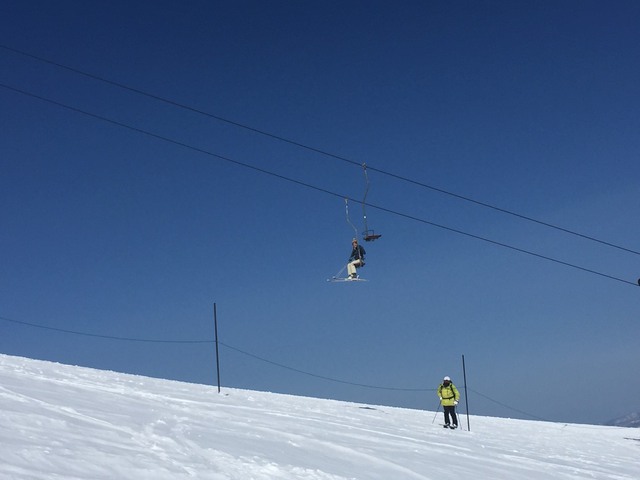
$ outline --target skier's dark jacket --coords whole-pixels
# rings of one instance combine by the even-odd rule
[[[365,250],[361,245],[357,245],[357,246],[353,248],[349,261],[350,262],[357,260],[361,260],[364,264],[364,260],[366,252]]]

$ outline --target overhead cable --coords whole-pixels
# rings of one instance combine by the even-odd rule
[[[0,82],[0,87],[33,98],[58,106],[68,110],[88,116],[141,134],[228,162],[314,190],[340,198],[358,201],[346,195],[338,193],[258,167],[242,162],[230,158],[213,152],[136,127],[93,113],[11,86]],[[638,283],[623,279],[537,253],[456,229],[435,223],[424,219],[369,203],[369,207],[395,215],[482,241],[566,266],[638,287]]]
[[[280,368],[327,381],[365,388],[390,391],[417,392],[437,391],[433,388],[406,388],[379,386],[359,383],[342,380],[326,376],[315,374],[272,361],[254,354],[245,351],[225,343],[218,341],[219,344],[229,349],[254,359]],[[216,340],[164,340],[136,338],[94,334],[46,326],[23,321],[19,321],[0,316],[0,320],[17,324],[69,334],[110,340],[149,343],[180,344],[214,344]],[[549,420],[515,408],[481,393],[473,389],[468,389],[472,392],[482,397],[503,407],[535,419],[543,421],[549,421]]]
[[[363,162],[357,162],[351,159],[268,132],[190,106],[141,90],[137,88],[77,69],[24,51],[0,44],[0,48],[75,73],[155,100],[196,113],[221,122],[310,151],[361,167]],[[373,167],[367,166],[372,171],[446,195],[487,208],[572,235],[640,256],[640,251],[635,250],[608,242],[589,235],[584,234],[525,215],[440,188],[406,177]]]
[[[298,373],[333,382],[345,384],[360,387],[374,389],[397,391],[416,392],[435,391],[435,389],[402,388],[377,386],[373,385],[363,384],[346,381],[311,373],[275,362],[244,351],[219,341],[220,345],[263,362]]]
[[[73,335],[119,341],[147,343],[180,344],[213,344],[216,340],[172,340],[150,339],[96,334],[53,327],[22,321],[11,319],[6,317],[0,316],[1,321],[42,329]],[[413,392],[431,391],[435,389],[398,388],[396,387],[387,387],[357,383],[341,380],[326,376],[315,374],[291,367],[263,358],[219,341],[219,344],[229,349],[263,362],[298,373],[332,382],[373,389]]]
[[[197,344],[212,343],[214,340],[163,340],[159,339],[137,338],[117,336],[96,334],[65,329],[11,319],[9,318],[0,316],[0,320],[16,324],[63,333],[87,337],[91,337],[103,339],[122,341],[146,343],[180,344]]]

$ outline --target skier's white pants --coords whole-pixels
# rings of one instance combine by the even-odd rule
[[[356,270],[357,266],[360,266],[362,262],[360,261],[362,260],[358,259],[348,263],[347,267],[348,275],[356,275]]]

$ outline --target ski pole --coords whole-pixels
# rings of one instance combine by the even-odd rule
[[[457,409],[457,405],[455,405],[454,408],[454,414],[456,417],[457,422],[458,420],[458,424],[461,430],[463,430],[462,423],[460,420],[460,415]]]
[[[441,399],[439,402],[433,418],[432,423],[432,425],[435,421],[439,408],[441,404]]]

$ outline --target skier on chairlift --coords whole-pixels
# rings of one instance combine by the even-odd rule
[[[366,254],[365,250],[362,246],[358,244],[357,238],[353,238],[352,243],[352,251],[347,265],[348,277],[350,279],[357,279],[358,277],[356,270],[358,268],[362,268],[365,264],[364,260]]]

